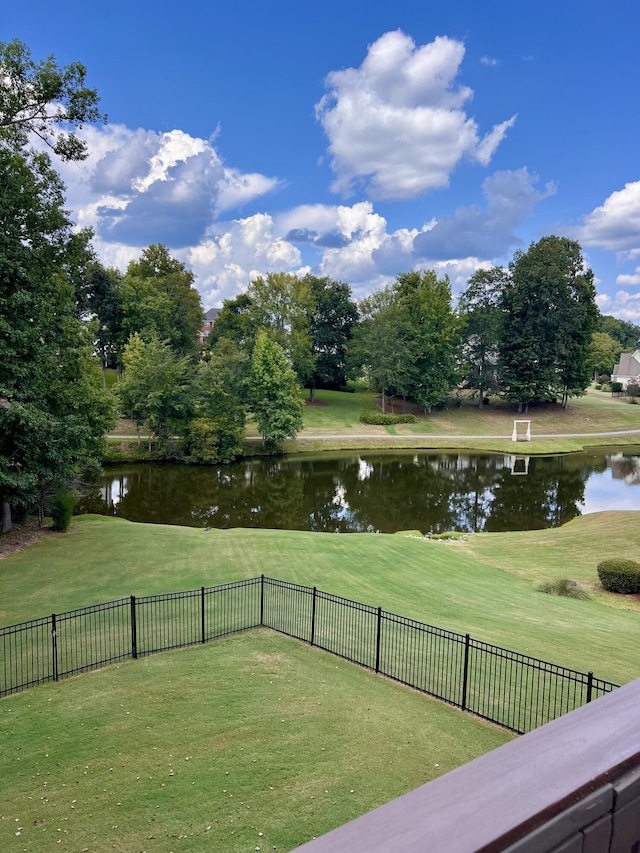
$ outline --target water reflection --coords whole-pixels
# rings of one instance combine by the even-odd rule
[[[339,532],[390,532],[415,528],[423,532],[520,530],[557,526],[582,513],[603,509],[640,508],[640,468],[640,450],[609,453],[587,453],[556,457],[430,453],[407,453],[346,455],[313,459],[287,458],[252,460],[228,466],[197,467],[149,465],[107,469],[101,481],[82,501],[77,511],[116,515],[136,521],[207,527],[257,527]]]

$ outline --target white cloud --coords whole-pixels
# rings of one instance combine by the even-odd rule
[[[468,87],[455,84],[465,50],[463,43],[447,37],[438,37],[431,43],[418,47],[410,37],[399,31],[386,33],[371,46],[361,67],[331,72],[326,79],[328,92],[316,106],[316,115],[328,137],[332,168],[337,176],[332,187],[337,192],[350,193],[356,184],[362,185],[371,199],[411,198],[431,190],[448,186],[450,174],[463,157],[469,157],[486,166],[509,128],[513,126],[516,116],[496,126],[481,140],[475,120],[467,116],[463,108],[473,93]]]
[[[583,224],[574,230],[576,237],[586,245],[620,253],[626,258],[640,257],[640,181],[625,184],[623,189],[612,193],[602,204],[584,217]]]
[[[636,267],[634,274],[621,274],[617,276],[616,280],[616,284],[621,287],[628,286],[640,286],[640,267]]]
[[[74,208],[78,224],[92,226],[101,242],[141,248],[155,242],[163,242],[172,250],[196,245],[205,237],[207,230],[221,212],[235,209],[273,190],[278,184],[278,180],[256,173],[244,174],[224,164],[211,141],[191,136],[180,130],[161,133],[139,129],[131,130],[121,125],[114,125],[104,128],[89,127],[82,133],[89,145],[90,156],[84,163],[59,164],[63,179],[67,185],[69,206]]]
[[[505,256],[508,250],[520,242],[515,231],[531,214],[537,202],[555,193],[555,186],[550,182],[542,189],[535,189],[538,177],[529,173],[525,167],[514,171],[498,171],[484,180],[482,187],[487,203],[484,209],[475,206],[461,207],[453,215],[440,218],[432,228],[416,236],[414,243],[414,257],[440,260],[454,258],[497,258]]]
[[[618,318],[632,322],[636,324],[640,322],[640,293],[630,294],[629,292],[621,290],[616,292],[614,297],[604,294],[599,294],[596,299],[597,304],[603,314],[613,315]]]
[[[481,57],[480,62],[487,66],[494,67],[500,65],[499,60],[486,55]]]

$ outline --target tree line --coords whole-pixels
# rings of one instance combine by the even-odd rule
[[[394,282],[357,302],[348,284],[325,277],[272,272],[252,280],[246,292],[226,301],[204,346],[200,342],[204,316],[193,273],[161,244],[150,245],[124,272],[103,267],[92,248],[90,230],[76,230],[64,208],[64,187],[47,154],[32,145],[34,135],[62,159],[80,161],[88,154],[76,130],[101,118],[96,91],[85,86],[85,68],[79,62],[60,68],[52,57],[37,64],[23,42],[0,43],[0,525],[4,533],[15,519],[36,507],[41,518],[53,494],[76,484],[98,465],[104,451],[104,437],[121,412],[148,428],[160,454],[202,462],[230,461],[242,453],[246,419],[252,416],[268,449],[275,449],[302,428],[302,387],[306,387],[312,402],[316,388],[344,389],[349,379],[363,379],[381,394],[383,411],[390,394],[432,409],[461,385],[476,393],[480,407],[488,394],[498,394],[523,409],[534,403],[562,400],[584,393],[593,371],[609,370],[621,351],[639,345],[640,327],[598,313],[592,271],[585,267],[579,244],[564,237],[548,236],[515,255],[508,266],[476,271],[454,306],[449,279],[426,269],[398,274]],[[115,395],[106,389],[105,371],[110,366],[120,374]]]

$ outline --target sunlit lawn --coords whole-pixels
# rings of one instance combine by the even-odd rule
[[[617,555],[635,559],[640,551],[640,512],[618,512],[579,517],[560,529],[517,533],[481,533],[460,542],[439,542],[396,535],[356,534],[327,534],[280,530],[211,530],[140,524],[105,517],[85,516],[75,519],[71,533],[49,535],[45,540],[1,562],[0,625],[126,596],[188,589],[263,574],[319,588],[515,650],[621,683],[640,676],[640,603],[632,597],[615,596],[600,589],[596,571],[598,560]],[[577,601],[541,594],[536,588],[541,578],[571,577],[596,595],[593,601]]]
[[[167,851],[287,851],[508,741],[512,735],[320,651],[266,631],[255,631],[194,649],[160,654],[0,699],[0,848],[4,851]]]

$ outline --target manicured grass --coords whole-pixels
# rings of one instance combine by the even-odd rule
[[[319,588],[499,645],[618,682],[625,682],[640,676],[640,608],[638,600],[598,591],[596,569],[598,560],[615,555],[635,558],[640,549],[640,512],[621,512],[579,517],[561,529],[532,532],[479,534],[461,542],[438,542],[397,535],[331,534],[268,530],[210,530],[137,524],[117,519],[87,516],[75,519],[71,533],[52,535],[1,563],[3,594],[0,604],[0,624],[9,624],[35,617],[120,597],[186,589],[265,574]],[[535,589],[542,578],[567,576],[596,593],[594,601],[576,601],[542,594]]]
[[[255,631],[201,647],[132,661],[0,700],[0,849],[22,851],[179,851],[287,851],[508,741],[512,735],[320,651],[266,631]]]
[[[375,395],[370,392],[344,393],[320,390],[316,392],[316,400],[325,405],[305,406],[305,427],[296,439],[285,446],[288,452],[341,449],[360,446],[375,447],[390,447],[387,436],[394,435],[392,447],[449,447],[455,449],[474,449],[510,453],[514,445],[510,439],[514,418],[531,418],[533,440],[525,445],[528,454],[542,454],[579,451],[585,447],[612,444],[628,445],[640,443],[640,435],[609,438],[598,437],[572,438],[570,434],[577,434],[632,429],[640,429],[640,406],[633,406],[622,400],[600,392],[590,391],[584,397],[572,399],[567,410],[558,405],[532,406],[529,413],[518,415],[515,406],[494,398],[481,412],[471,397],[463,396],[459,407],[453,406],[418,417],[416,423],[396,425],[392,427],[362,425],[358,419],[362,409],[372,407]],[[504,439],[469,439],[464,436],[505,436]],[[547,439],[538,437],[547,434],[567,437]],[[352,439],[352,434],[367,435],[366,439]],[[336,435],[339,439],[309,438]],[[445,440],[436,436],[452,436]]]

